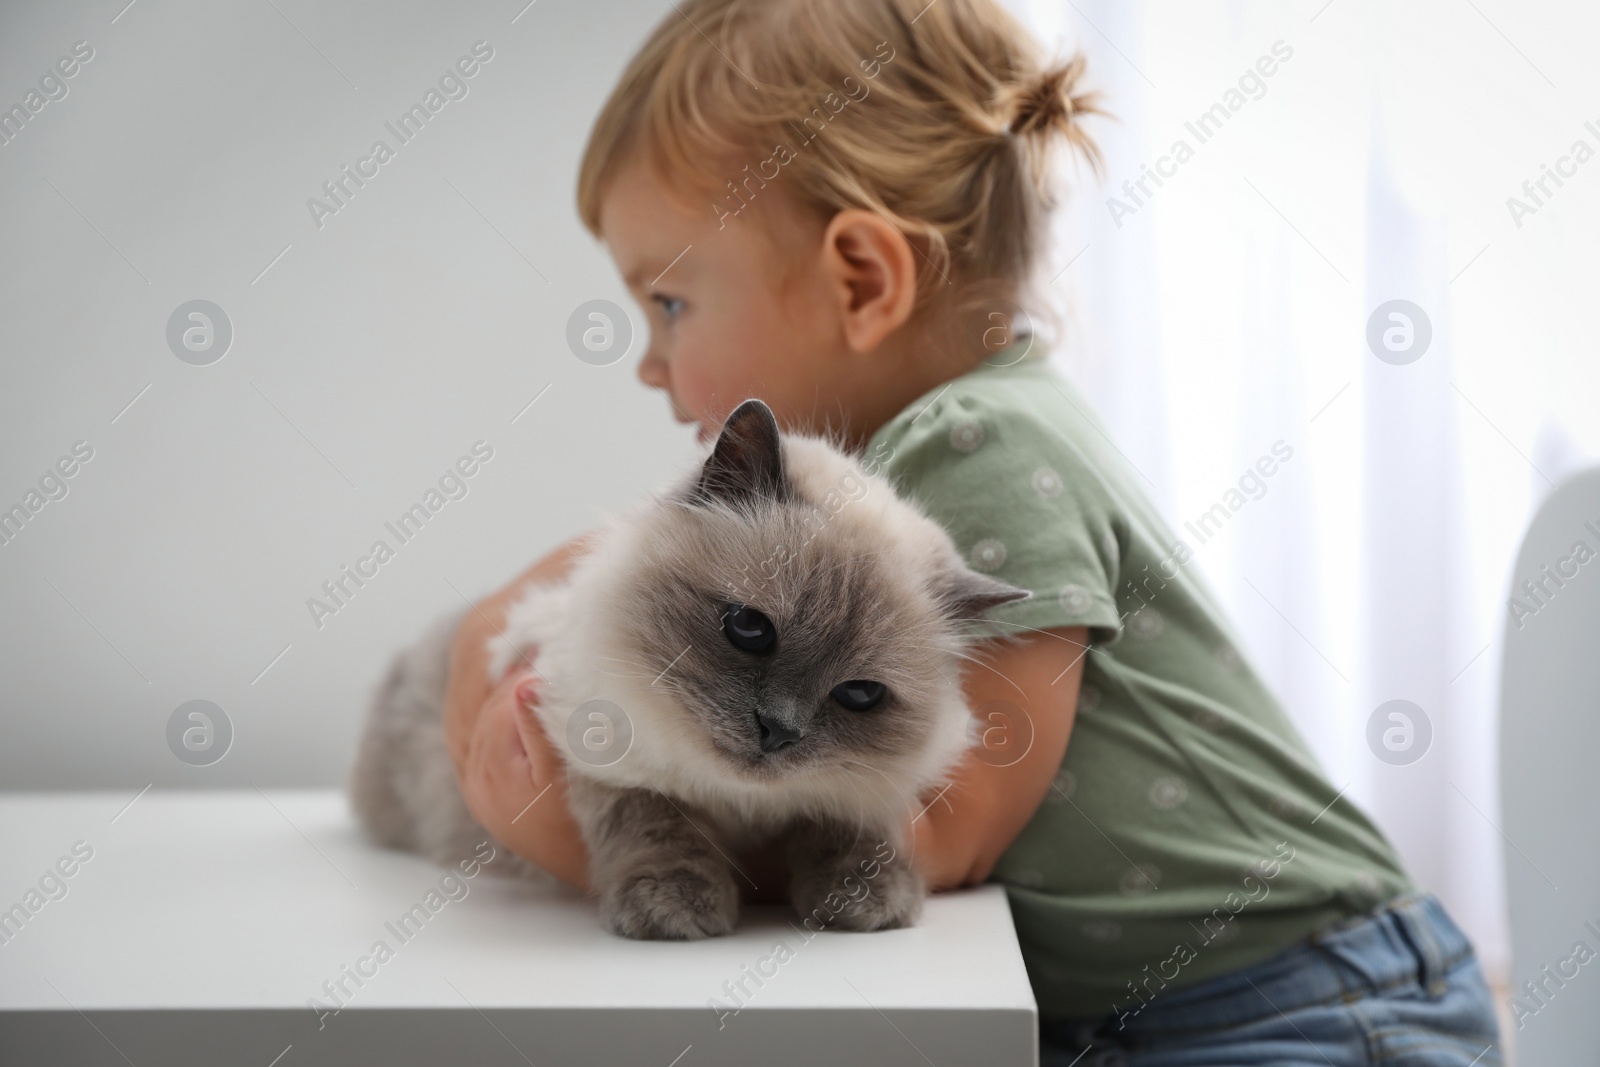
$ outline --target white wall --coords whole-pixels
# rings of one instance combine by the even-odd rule
[[[61,97],[44,105],[0,153],[0,507],[14,505],[79,440],[93,448],[92,458],[0,553],[0,788],[330,784],[344,776],[366,696],[389,654],[439,612],[487,592],[555,543],[632,502],[693,454],[689,437],[633,378],[636,357],[601,368],[578,361],[565,344],[567,316],[583,301],[606,297],[633,310],[604,252],[579,226],[573,204],[577,160],[589,123],[626,59],[667,5],[639,0],[601,4],[486,3],[141,0],[0,7],[0,105],[17,102],[80,40],[94,48]],[[492,444],[495,458],[335,616],[315,627],[305,601],[368,549],[393,520],[479,439]],[[192,698],[220,705],[237,731],[226,758],[201,769],[175,759],[165,739],[169,715]],[[201,297],[222,307],[235,329],[230,351],[208,367],[182,363],[167,346],[167,319],[180,304]],[[482,39],[494,55],[404,147],[384,129]],[[319,229],[306,202],[382,136],[396,157]]]

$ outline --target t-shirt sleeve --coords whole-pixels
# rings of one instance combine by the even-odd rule
[[[898,489],[946,529],[970,567],[1033,593],[1030,598],[999,606],[987,614],[1001,633],[1023,632],[1023,628],[1090,627],[1092,641],[1110,643],[1121,637],[1122,624],[1115,597],[1120,549],[1118,511],[1102,480],[1063,429],[1052,427],[1026,407],[953,392],[898,418],[875,443],[868,465],[875,460]]]

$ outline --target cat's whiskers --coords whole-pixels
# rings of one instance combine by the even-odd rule
[[[650,665],[633,659],[614,655],[600,655],[595,658],[602,661],[607,661],[622,664],[626,666],[634,667],[642,671],[651,671]]]
[[[941,652],[973,663],[980,666],[1003,679],[1020,693],[1026,694],[1021,686],[1007,675],[982,659],[965,652],[958,650],[925,645],[907,645],[909,647]]]
[[[894,787],[898,784],[888,773],[864,761],[843,756],[840,760],[841,765],[862,767],[880,776],[889,786],[889,796],[892,800],[900,791]],[[860,779],[862,786],[872,792],[875,798],[881,800],[883,795],[878,792],[875,783],[867,779]],[[863,830],[864,825],[858,825],[858,835]],[[856,812],[857,817],[861,818],[861,813]]]
[[[637,673],[604,670],[600,672],[612,677],[637,678],[650,678],[652,686],[673,691],[681,691],[667,673],[673,664],[669,663],[663,668],[656,670],[650,665],[614,655],[597,656],[598,660],[615,662],[627,666],[637,668]]]
[[[887,772],[863,760],[846,756],[844,757],[839,757],[841,764],[847,766],[860,766],[892,783],[894,779]]]
[[[1051,631],[1009,622],[997,622],[998,625],[1012,626],[1018,629],[1045,635],[1069,645],[1079,650],[1077,656],[1068,667],[1069,669],[1091,653],[1106,655],[1103,651],[1092,643],[1080,643]]]
[[[596,668],[596,673],[604,675],[608,677],[623,678],[644,678],[651,676],[641,672],[625,671],[602,668]]]

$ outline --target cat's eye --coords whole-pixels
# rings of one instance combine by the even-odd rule
[[[723,615],[723,629],[730,643],[740,650],[754,654],[769,652],[776,642],[777,634],[776,627],[768,617],[759,611],[746,605],[730,605]]]
[[[831,692],[832,698],[843,707],[852,711],[867,711],[879,705],[886,694],[886,687],[881,683],[869,680],[852,680],[838,684]]]

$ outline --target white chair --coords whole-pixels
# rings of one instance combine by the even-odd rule
[[[1500,778],[1513,952],[1512,1035],[1518,1062],[1529,1067],[1576,1067],[1600,1063],[1600,468],[1570,478],[1540,507],[1526,535],[1516,563],[1508,605],[1501,693]]]

